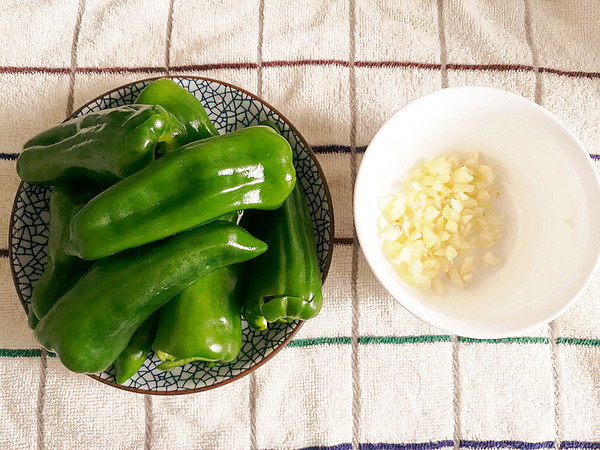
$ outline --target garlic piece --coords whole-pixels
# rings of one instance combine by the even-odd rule
[[[439,296],[446,296],[445,279],[462,288],[471,284],[478,264],[488,266],[500,264],[501,260],[488,251],[480,258],[478,248],[491,248],[499,241],[504,217],[494,213],[492,200],[500,195],[499,191],[491,186],[494,176],[491,167],[479,163],[479,153],[476,152],[462,163],[457,157],[441,157],[427,159],[422,166],[411,171],[403,184],[404,190],[382,198],[378,202],[382,215],[377,220],[377,230],[382,243],[383,252],[401,278],[412,286],[432,290]]]

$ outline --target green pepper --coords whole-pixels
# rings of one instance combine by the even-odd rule
[[[26,143],[23,151],[17,161],[17,171],[22,180],[30,183],[53,185],[80,182],[111,185],[146,166],[154,159],[154,153],[158,142],[175,140],[184,131],[181,123],[161,106],[135,105],[128,105],[104,110],[70,120],[39,134]]]
[[[29,306],[27,316],[28,314],[28,325],[31,329],[35,329],[37,325],[39,322],[39,320],[33,311],[31,307],[32,306]]]
[[[159,157],[190,142],[217,135],[218,133],[209,119],[200,101],[190,93],[169,79],[163,79],[153,82],[143,90],[135,103],[141,104],[160,105],[177,118],[185,127],[186,132],[179,135],[174,146],[168,143],[158,143],[156,153]],[[165,306],[151,316],[133,335],[127,346],[114,363],[116,370],[116,382],[121,384],[134,375],[141,368],[154,341],[158,325],[159,315],[176,300],[173,299]],[[223,267],[202,278],[209,278],[213,274],[228,269]],[[174,298],[179,298],[195,285],[192,285]],[[239,217],[236,212],[231,219]],[[161,151],[160,147],[164,147],[164,151]]]
[[[165,371],[192,361],[225,362],[235,359],[240,352],[242,335],[241,324],[241,305],[234,293],[238,269],[237,265],[218,269],[201,278],[170,301],[161,309],[158,328],[154,345],[156,355],[164,362],[157,367]],[[238,211],[218,218],[235,224],[239,217]]]
[[[209,118],[201,102],[192,94],[171,80],[169,79],[159,79],[148,85],[140,94],[135,103],[140,104],[159,105],[163,107],[180,121],[185,128],[185,132],[178,137],[177,143],[181,146],[194,141],[199,140],[218,135],[219,134]],[[166,153],[175,149],[173,148],[167,148]]]
[[[65,254],[64,248],[68,240],[69,223],[74,213],[80,209],[93,195],[82,189],[76,191],[66,188],[55,186],[50,197],[50,213],[49,234],[47,250],[47,262],[45,270],[41,277],[34,286],[31,299],[31,309],[38,319],[42,317],[51,309],[54,304],[91,266],[91,262],[87,261]]]
[[[161,309],[158,329],[154,345],[156,355],[164,362],[157,367],[163,370],[170,370],[180,365],[193,361],[226,362],[235,359],[240,352],[242,336],[241,323],[241,307],[234,294],[238,266],[228,266],[217,270],[201,278],[174,298]]]
[[[301,187],[297,184],[292,193],[279,210],[263,212],[251,211],[246,212],[241,225],[254,235],[268,244],[269,248],[263,255],[244,264],[240,270],[243,275],[238,285],[239,295],[243,300],[243,315],[251,327],[258,330],[265,330],[268,322],[289,322],[295,320],[307,320],[317,315],[322,305],[321,278],[310,214]]]
[[[152,164],[106,190],[89,202],[73,217],[70,227],[70,240],[66,248],[67,253],[84,259],[93,260],[108,256],[129,248],[134,248],[207,223],[222,215],[235,210],[253,209],[274,209],[279,207],[291,192],[295,183],[295,171],[293,166],[291,149],[288,142],[267,126],[255,126],[231,133],[194,142],[157,160]]]
[[[114,364],[116,369],[116,381],[120,385],[133,376],[142,366],[145,361],[150,350],[155,337],[158,323],[158,310],[136,330],[125,348],[117,358]]]
[[[266,245],[241,228],[223,221],[218,221],[158,242],[97,261],[75,285],[54,304],[53,308],[40,320],[34,334],[42,346],[56,353],[65,366],[75,372],[102,372],[113,363],[125,348],[136,330],[156,311],[176,295],[201,277],[221,267],[242,262],[257,256],[266,250]]]
[[[259,124],[260,125],[266,126],[271,128],[276,132],[279,134],[282,134],[277,126],[277,125],[270,121],[266,120],[264,121],[260,121]]]

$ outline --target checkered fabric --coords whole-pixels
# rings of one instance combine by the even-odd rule
[[[580,138],[600,168],[600,2],[596,0],[335,0],[324,1],[128,0],[3,0],[0,4],[2,43],[0,50],[0,338],[0,448],[289,449],[314,448],[342,449],[541,448],[600,448],[600,277],[595,277],[589,289],[565,315],[528,336],[488,341],[457,338],[430,326],[403,310],[375,279],[360,252],[352,225],[352,186],[363,150],[384,121],[409,101],[446,86],[479,85],[501,88],[534,100],[562,119]],[[232,83],[261,96],[291,120],[317,152],[331,190],[335,212],[336,242],[321,315],[305,324],[290,345],[253,374],[214,390],[186,396],[145,396],[115,389],[65,369],[56,358],[47,357],[33,338],[12,283],[8,255],[9,218],[18,182],[14,164],[23,143],[32,135],[63,120],[67,114],[103,92],[134,80],[166,74],[205,76]]]

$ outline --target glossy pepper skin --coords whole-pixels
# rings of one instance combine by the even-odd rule
[[[117,358],[114,364],[116,369],[116,381],[120,385],[133,376],[142,366],[145,361],[155,339],[158,322],[158,310],[149,317],[134,333],[126,347]]]
[[[55,303],[53,307],[40,321],[35,330],[35,336],[42,346],[56,353],[65,366],[75,372],[100,372],[110,366],[125,348],[136,330],[156,311],[176,295],[201,277],[221,267],[242,262],[257,256],[266,250],[266,245],[239,227],[222,221],[218,221],[172,237],[147,246],[97,261],[73,287]]]
[[[318,315],[322,304],[321,279],[311,219],[302,189],[297,184],[292,193],[280,208],[274,211],[263,212],[249,211],[245,213],[241,225],[254,235],[268,244],[269,248],[263,255],[242,265],[240,271],[243,275],[238,285],[239,295],[243,300],[243,315],[251,327],[258,330],[265,330],[268,322],[288,322],[299,319],[306,320]]]
[[[237,266],[227,266],[212,272],[201,278],[174,298],[161,309],[159,326],[154,345],[157,356],[164,362],[157,367],[162,370],[169,370],[192,361],[205,361],[218,363],[230,361],[236,358],[240,352],[242,336],[241,323],[241,306],[234,294],[237,275]]]
[[[213,363],[226,362],[235,359],[240,352],[242,336],[241,321],[241,305],[239,300],[234,294],[239,264],[218,269],[203,277],[184,290],[159,310],[160,318],[154,346],[156,355],[164,362],[157,367],[163,370],[169,370],[192,361],[207,361]],[[239,216],[238,211],[218,218],[235,224]]]
[[[253,209],[276,209],[283,203],[295,185],[296,176],[292,160],[292,152],[288,142],[269,127],[258,126],[239,130],[235,132],[194,142],[157,160],[149,166],[106,190],[89,202],[73,217],[70,227],[70,240],[66,249],[66,253],[86,259],[94,260],[149,243],[209,222],[222,215],[236,210]]]
[[[113,184],[146,166],[154,159],[154,153],[158,142],[175,140],[184,130],[177,119],[160,106],[138,105],[128,105],[104,110],[70,120],[37,135],[24,145],[24,149],[17,161],[17,171],[22,180],[34,184],[58,185],[78,182],[93,183],[105,186]]]
[[[33,312],[38,319],[44,316],[61,296],[74,285],[79,278],[91,267],[92,263],[66,254],[63,249],[68,241],[69,223],[73,215],[93,194],[80,190],[76,191],[63,187],[55,186],[52,190],[50,201],[50,211],[49,236],[47,250],[47,262],[45,270],[41,277],[34,286],[31,299],[31,307]]]
[[[169,79],[159,79],[148,85],[140,94],[134,103],[139,104],[160,105],[177,118],[185,128],[185,132],[178,137],[177,142],[180,146],[195,141],[218,135],[219,134],[209,118],[201,102],[192,94],[171,80]],[[166,148],[166,152],[176,149],[172,147]]]

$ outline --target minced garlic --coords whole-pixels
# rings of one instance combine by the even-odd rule
[[[414,287],[433,288],[437,294],[444,296],[446,292],[443,280],[446,279],[457,286],[464,287],[471,283],[476,264],[480,262],[485,266],[501,264],[501,260],[488,251],[482,256],[478,256],[477,248],[490,249],[499,241],[503,216],[495,214],[491,200],[501,194],[492,188],[494,173],[490,167],[479,163],[479,153],[475,153],[463,162],[453,156],[427,159],[421,167],[411,171],[401,191],[381,199],[379,205],[383,214],[378,220],[377,224],[384,254],[401,278]]]

